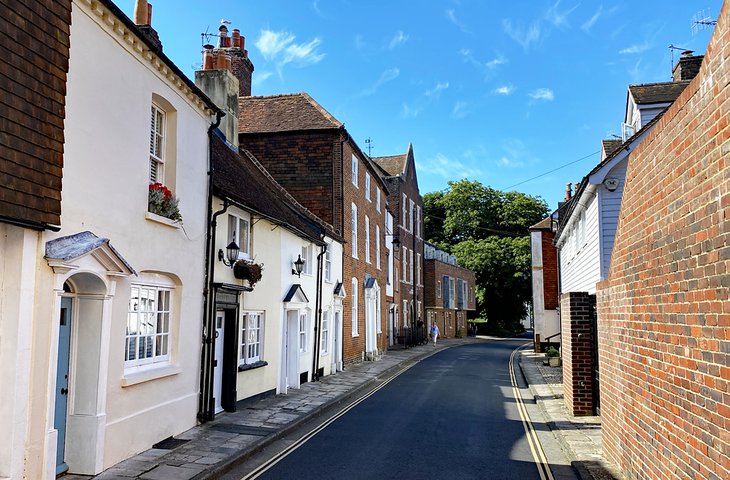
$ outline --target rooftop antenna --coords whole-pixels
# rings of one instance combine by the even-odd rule
[[[684,51],[688,51],[688,49],[676,46],[672,44],[668,45],[668,50],[669,48],[671,53],[670,64],[670,78],[672,78],[672,72],[674,68],[674,51],[677,50],[684,52]]]
[[[367,144],[368,154],[369,157],[371,157],[372,144],[372,140],[369,136],[366,140],[365,138],[365,143]]]
[[[717,21],[712,19],[703,9],[699,11],[694,15],[692,17],[692,28],[691,26],[693,36],[697,34],[701,31],[716,25]]]
[[[218,35],[210,33],[209,32],[209,25],[208,25],[205,32],[201,34],[201,51],[203,50],[203,46],[209,43],[210,43],[210,38]]]

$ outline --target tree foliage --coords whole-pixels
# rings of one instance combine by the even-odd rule
[[[503,192],[474,181],[463,180],[458,182],[449,182],[449,188],[445,191],[426,194],[424,198],[424,216],[427,240],[438,247],[456,255],[460,265],[476,272],[476,297],[478,315],[488,320],[488,329],[493,332],[510,332],[519,330],[520,321],[525,315],[525,304],[531,300],[531,262],[530,241],[528,228],[545,217],[548,212],[547,203],[541,199],[517,192]]]

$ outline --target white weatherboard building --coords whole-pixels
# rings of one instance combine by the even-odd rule
[[[69,74],[67,85],[61,231],[44,233],[32,281],[23,283],[35,297],[34,308],[24,314],[20,327],[33,338],[27,391],[15,403],[16,414],[28,417],[24,443],[25,470],[22,478],[51,479],[63,471],[92,475],[196,424],[199,358],[200,338],[204,270],[206,183],[208,145],[207,130],[218,108],[164,56],[155,41],[148,38],[111,1],[73,1]],[[151,212],[147,202],[151,183],[163,184],[179,201],[178,211],[182,222]]]

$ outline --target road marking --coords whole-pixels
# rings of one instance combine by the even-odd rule
[[[333,416],[301,437],[283,450],[272,457],[239,480],[253,480],[258,478],[267,471],[303,445],[308,441],[335,421],[363,402],[383,388],[393,380],[412,367],[419,362],[415,362],[397,373],[369,392],[352,403],[342,409]]]
[[[531,422],[518,387],[515,372],[515,364],[514,360],[519,351],[532,343],[527,343],[514,350],[510,356],[509,367],[510,378],[517,407],[526,435],[530,449],[540,476],[541,480],[554,480],[549,464],[543,451],[535,430]]]

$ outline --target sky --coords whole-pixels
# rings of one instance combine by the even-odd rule
[[[607,2],[580,0],[255,0],[153,0],[152,25],[159,34],[166,55],[191,78],[201,65],[202,33],[216,33],[223,19],[242,32],[254,69],[252,95],[266,95],[307,92],[342,123],[363,151],[373,156],[402,155],[412,143],[421,194],[447,189],[449,181],[474,180],[499,190],[523,192],[544,199],[552,211],[564,197],[566,183],[580,181],[600,160],[601,140],[621,133],[628,84],[671,81],[671,67],[685,48],[703,55],[714,28],[694,23],[696,19],[717,19],[722,0],[684,1],[652,0]],[[131,19],[135,0],[114,0]]]

